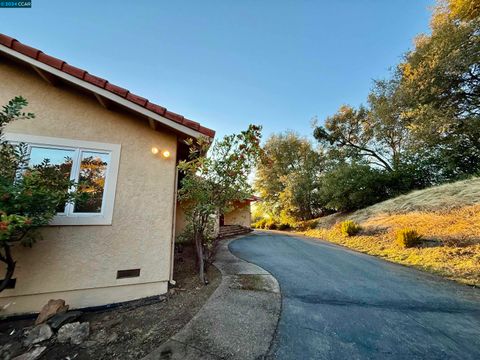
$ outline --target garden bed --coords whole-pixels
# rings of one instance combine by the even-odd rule
[[[55,334],[51,339],[39,344],[47,347],[39,359],[140,359],[149,353],[187,324],[207,300],[220,283],[221,276],[218,270],[211,266],[207,274],[210,282],[208,286],[202,286],[195,271],[194,256],[191,247],[184,247],[182,253],[176,252],[174,278],[177,282],[176,288],[164,296],[135,301],[111,309],[85,312],[77,321],[90,323],[90,337],[80,345],[63,344],[57,343]],[[26,352],[29,349],[22,345],[26,333],[33,325],[35,318],[20,320],[5,320],[0,323],[0,359],[9,359]]]

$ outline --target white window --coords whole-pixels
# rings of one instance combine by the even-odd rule
[[[110,225],[112,221],[114,202],[121,146],[117,144],[112,144],[28,135],[12,133],[8,133],[5,138],[12,143],[18,143],[22,142],[28,144],[30,165],[39,164],[48,159],[49,163],[56,166],[58,171],[62,172],[78,185],[78,189],[82,194],[79,200],[59,206],[57,215],[49,225]]]

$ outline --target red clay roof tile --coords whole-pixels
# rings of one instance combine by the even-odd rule
[[[105,87],[105,89],[120,96],[125,98],[129,92],[128,90],[110,83],[108,82]]]
[[[85,76],[86,72],[86,71],[70,65],[66,63],[63,64],[62,71],[64,71],[66,73],[81,79]]]
[[[148,101],[146,105],[146,107],[147,109],[152,111],[158,114],[163,116],[165,114],[166,110],[167,109],[159,105],[152,103]]]
[[[38,55],[37,60],[48,65],[61,70],[63,65],[65,62],[61,60],[54,57],[48,55],[42,52],[41,51]]]
[[[108,81],[104,79],[90,74],[87,72],[84,77],[84,80],[90,83],[99,87],[104,88],[107,82]]]
[[[15,39],[6,35],[2,34],[0,34],[0,44],[4,45],[10,48],[12,47],[12,45],[13,41],[17,41]]]
[[[200,132],[204,135],[213,138],[215,135],[215,131],[211,129],[201,126],[200,126],[198,130]]]
[[[142,107],[146,105],[147,101],[148,100],[144,98],[130,92],[129,92],[126,98],[127,98],[127,100],[131,101],[137,104],[138,105],[142,106]]]
[[[182,115],[172,112],[161,106],[150,102],[146,99],[135,94],[130,93],[128,90],[110,83],[106,80],[90,74],[84,70],[70,65],[61,60],[46,54],[37,49],[24,44],[9,36],[0,33],[0,44],[5,46],[25,55],[62,71],[68,74],[84,80],[94,85],[107,90],[130,101],[166,118],[181,124],[193,130],[199,131],[202,134],[213,138],[215,134],[214,130],[202,126],[198,123],[189,119],[185,119]]]
[[[39,50],[23,44],[15,40],[12,43],[12,49],[13,49],[23,54],[36,59],[38,55],[40,52]]]
[[[183,124],[193,129],[198,130],[199,130],[200,126],[201,125],[197,122],[193,121],[189,119],[184,118],[183,120]]]
[[[183,123],[183,121],[184,117],[182,115],[166,110],[165,114],[164,115],[166,118],[174,121],[179,123]]]

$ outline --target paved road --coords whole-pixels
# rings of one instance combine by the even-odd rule
[[[235,241],[230,244],[230,249],[235,255],[258,265],[272,273],[280,283],[282,295],[282,312],[271,354],[278,359],[480,359],[480,290],[456,284],[425,273],[390,263],[327,243],[272,233],[258,233]]]

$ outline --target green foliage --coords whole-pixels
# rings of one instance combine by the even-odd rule
[[[307,229],[316,229],[318,225],[318,219],[314,219],[307,221],[305,225],[306,225]]]
[[[267,220],[268,219],[262,218],[251,224],[252,228],[260,229],[264,229],[266,228]]]
[[[479,11],[478,1],[453,0],[447,1],[446,6],[437,8],[433,17],[431,35],[422,35],[417,38],[414,50],[407,54],[405,60],[397,67],[400,78],[399,88],[404,95],[404,112],[409,121],[415,143],[411,143],[411,151],[415,153],[425,153],[427,160],[437,171],[438,182],[460,179],[471,174],[478,174],[480,170],[480,43],[480,18],[467,16],[472,11]]]
[[[347,105],[342,106],[335,115],[327,118],[324,127],[320,126],[314,129],[314,137],[329,151],[329,155],[335,159],[354,161],[362,160],[371,165],[382,168],[388,171],[392,171],[399,160],[401,153],[406,130],[404,125],[386,100],[387,97],[393,97],[394,91],[391,84],[378,82],[376,89],[370,96],[371,108],[366,108],[362,106],[357,110]]]
[[[190,151],[189,160],[179,162],[178,168],[184,176],[178,193],[180,202],[182,203],[196,248],[199,267],[200,280],[205,281],[204,276],[205,265],[213,261],[216,249],[216,240],[212,235],[213,222],[218,214],[227,213],[235,202],[244,200],[251,195],[252,191],[247,179],[253,169],[260,154],[260,148],[261,126],[250,125],[248,129],[238,134],[229,135],[211,145],[209,139],[203,138],[196,141],[189,139]]]
[[[257,229],[276,230],[286,230],[291,228],[289,224],[283,223],[279,223],[273,219],[270,219],[262,218],[257,221],[251,224],[252,227]]]
[[[389,197],[385,186],[386,180],[386,176],[381,170],[372,168],[366,165],[354,164],[342,164],[325,174],[322,178],[321,196],[327,207],[339,211],[350,211],[362,208],[383,200]]]
[[[414,247],[420,245],[422,238],[417,232],[416,230],[415,230],[407,228],[397,231],[396,236],[396,243],[402,247],[407,248]]]
[[[355,222],[351,220],[345,220],[347,221],[343,221],[340,225],[341,232],[343,236],[353,236],[357,234],[361,231],[361,226]]]
[[[440,2],[432,17],[432,31],[430,35],[421,35],[416,40],[414,48],[397,67],[390,79],[376,81],[368,99],[368,106],[355,109],[349,106],[342,106],[337,113],[326,119],[324,126],[317,127],[314,131],[314,136],[326,150],[329,158],[339,163],[362,163],[389,172],[397,172],[395,177],[404,183],[409,182],[414,189],[480,174],[480,17],[477,16],[480,10],[480,2],[476,0],[446,0]],[[407,174],[407,181],[402,180],[401,173]],[[417,177],[413,181],[409,173],[415,173]]]
[[[257,169],[255,187],[264,200],[264,215],[279,224],[302,227],[304,221],[320,215],[327,210],[348,211],[359,209],[413,190],[480,175],[480,16],[480,0],[439,0],[439,5],[434,11],[431,24],[431,34],[418,36],[413,50],[407,53],[390,78],[375,81],[366,105],[355,108],[344,104],[334,115],[327,118],[322,126],[316,126],[313,134],[321,149],[314,149],[308,141],[291,132],[272,136],[265,145],[262,160]]]
[[[16,97],[3,107],[0,115],[0,260],[7,265],[7,271],[4,279],[0,284],[0,292],[4,289],[10,279],[13,275],[16,264],[11,253],[11,247],[18,243],[31,247],[38,237],[35,230],[42,226],[46,226],[56,214],[58,206],[70,201],[77,194],[67,192],[73,185],[68,176],[59,169],[58,165],[52,165],[46,158],[41,164],[31,167],[29,163],[27,148],[24,144],[13,145],[3,140],[3,132],[7,124],[18,119],[30,119],[35,116],[30,113],[25,113],[21,111],[29,103],[21,97]]]
[[[310,141],[292,132],[287,132],[273,135],[266,141],[261,158],[256,170],[256,176],[254,186],[269,214],[283,223],[290,223],[291,221],[304,220],[317,216],[321,208],[318,197],[318,190],[319,186],[318,179],[323,167],[323,159],[321,154],[314,150]]]
[[[277,223],[272,219],[270,219],[266,221],[264,228],[270,230],[276,230],[277,228]]]
[[[277,229],[280,230],[287,230],[291,229],[291,228],[290,224],[286,223],[281,223],[277,225]]]

